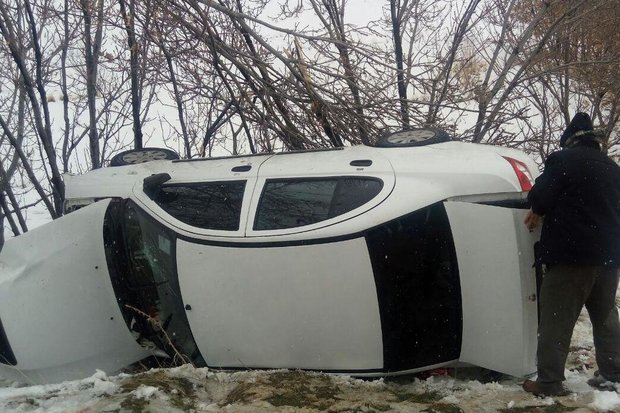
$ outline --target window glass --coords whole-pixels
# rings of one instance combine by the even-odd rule
[[[111,202],[104,223],[104,235],[106,258],[110,275],[120,309],[129,328],[141,346],[151,349],[155,346],[165,351],[172,357],[181,357],[183,362],[192,362],[197,365],[204,366],[204,361],[199,353],[186,317],[176,270],[175,255],[175,246],[176,242],[174,233],[155,221],[130,202]]]
[[[298,227],[312,224],[338,216],[350,211],[368,202],[381,191],[383,184],[380,180],[372,178],[337,177],[321,179],[307,179],[267,180],[258,208],[254,229],[259,230],[282,229]]]
[[[245,181],[234,181],[232,182],[209,182],[193,184],[170,185],[162,186],[157,194],[153,197],[154,201],[168,213],[177,219],[192,226],[206,229],[234,231],[239,229],[241,207],[245,185]]]

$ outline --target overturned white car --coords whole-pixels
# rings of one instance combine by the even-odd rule
[[[530,234],[522,223],[526,207],[525,196],[537,167],[524,153],[505,148],[446,141],[433,130],[412,130],[389,136],[377,147],[359,146],[331,150],[189,160],[160,160],[130,164],[159,157],[156,152],[127,152],[115,163],[128,165],[95,170],[66,180],[68,215],[7,242],[0,254],[0,376],[34,382],[48,382],[90,375],[96,368],[112,372],[156,352],[211,368],[296,368],[370,376],[419,371],[442,366],[471,364],[522,377],[535,371],[537,308],[533,250],[536,234]]]

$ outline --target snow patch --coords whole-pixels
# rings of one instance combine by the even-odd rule
[[[588,406],[599,412],[618,411],[620,408],[620,398],[617,392],[611,391],[594,391],[594,401]]]
[[[147,400],[155,397],[159,395],[159,389],[156,387],[144,385],[141,385],[131,393],[138,399],[142,399]]]

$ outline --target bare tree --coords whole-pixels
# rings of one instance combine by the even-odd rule
[[[152,142],[174,148],[186,157],[308,149],[373,143],[382,129],[423,125],[443,127],[460,139],[522,148],[543,157],[556,148],[557,134],[577,109],[588,111],[609,136],[609,146],[620,143],[616,133],[620,113],[620,83],[615,75],[620,65],[619,0],[550,0],[545,2],[517,0],[469,0],[465,2],[436,2],[432,0],[384,0],[382,14],[365,24],[352,24],[348,11],[355,4],[342,0],[282,0],[276,5],[266,0],[179,0],[175,1],[97,0],[0,0],[0,182],[0,208],[5,225],[17,234],[28,230],[22,209],[33,204],[43,204],[53,218],[61,215],[64,193],[61,172],[81,172],[104,166],[112,153]],[[53,119],[52,110],[57,95],[62,96],[62,119]],[[35,202],[25,201],[25,192],[36,193]]]
[[[41,19],[38,24],[30,0],[23,0],[22,4],[10,6],[0,1],[0,32],[21,78],[23,87],[29,102],[37,135],[46,157],[46,164],[49,169],[48,178],[52,192],[53,203],[47,203],[48,209],[52,217],[56,217],[62,214],[62,207],[64,199],[64,186],[57,163],[54,140],[52,135],[49,108],[45,84],[47,80],[44,70],[44,58],[39,38],[40,25],[45,23]],[[30,52],[32,52],[34,65],[34,73],[31,72],[31,67],[26,60],[26,49],[25,39],[29,42]],[[7,123],[3,121],[2,128],[6,134],[10,129]],[[33,184],[39,184],[38,179],[32,174]],[[26,11],[24,16],[16,8],[22,8]],[[28,30],[21,30],[22,25]],[[17,141],[12,139],[12,146]],[[47,195],[41,195],[46,199]]]
[[[418,2],[414,0],[411,1],[407,0],[390,0],[390,14],[392,30],[392,35],[394,47],[394,54],[397,72],[396,71],[399,98],[400,102],[400,114],[403,126],[407,127],[410,125],[409,116],[409,111],[407,97],[407,89],[408,83],[405,75],[404,66],[403,43],[402,37],[403,31],[409,16],[412,8],[417,6]]]
[[[615,74],[620,67],[620,37],[612,27],[620,21],[620,16],[617,11],[618,2],[597,1],[587,2],[570,1],[554,3],[550,11],[551,16],[542,22],[534,36],[537,38],[548,33],[549,28],[554,28],[538,57],[528,68],[527,72],[529,76],[528,89],[535,97],[544,93],[549,96],[548,107],[554,108],[555,120],[544,132],[549,132],[551,136],[542,135],[539,139],[543,142],[550,140],[553,144],[547,145],[547,153],[557,147],[557,134],[567,125],[576,110],[590,112],[594,121],[608,135],[607,148],[616,145],[620,141],[612,133],[618,122],[618,107],[620,91],[620,85]],[[531,11],[521,8],[521,18],[527,20]],[[563,19],[556,25],[558,18]]]
[[[435,125],[440,121],[439,116],[440,110],[448,96],[448,89],[450,85],[450,80],[457,56],[465,39],[466,34],[470,29],[470,23],[481,0],[470,0],[466,5],[465,9],[462,13],[454,30],[451,43],[447,52],[447,55],[436,77],[432,80],[431,84],[428,113],[425,122],[428,125]]]
[[[83,17],[84,31],[86,78],[86,84],[88,104],[89,120],[89,134],[90,156],[91,164],[93,169],[97,169],[101,166],[98,130],[97,125],[97,74],[102,41],[104,2],[103,0],[80,0],[79,4]],[[94,37],[93,34],[93,24],[94,26]]]
[[[536,10],[534,15],[529,18],[525,27],[509,41],[497,41],[492,59],[488,67],[485,82],[481,85],[478,112],[478,118],[473,135],[473,142],[480,142],[498,123],[507,103],[514,95],[515,90],[521,85],[527,75],[529,69],[539,58],[545,46],[563,23],[583,5],[586,1],[581,1],[574,4],[563,12],[556,15],[552,14],[554,2],[545,2]],[[511,1],[502,19],[502,35],[500,39],[504,39],[506,31],[513,28],[512,24],[518,27],[513,11],[515,2]],[[549,23],[543,33],[537,33],[543,21]],[[495,64],[501,56],[507,56],[500,65]]]
[[[135,23],[136,15],[136,7],[135,0],[118,0],[123,21],[127,37],[128,48],[130,56],[131,99],[132,103],[133,126],[134,136],[134,148],[139,149],[143,147],[143,136],[141,122],[141,96],[140,83],[139,44],[136,38],[136,27]],[[150,14],[150,2],[146,2],[146,14]]]
[[[71,133],[71,128],[69,110],[69,102],[67,64],[69,47],[71,40],[70,15],[69,0],[64,0],[63,7],[59,14],[62,20],[62,28],[63,38],[61,42],[61,59],[60,63],[61,74],[60,85],[62,94],[63,110],[64,132],[61,158],[62,156],[63,171],[67,172],[69,168],[70,149],[69,144]]]
[[[365,143],[369,143],[369,129],[365,117],[358,77],[351,61],[349,42],[347,36],[347,31],[344,20],[345,14],[345,1],[327,0],[310,0],[313,8],[327,32],[339,54],[339,62],[343,69],[346,82],[354,102],[354,109],[356,114],[357,128],[360,138]]]

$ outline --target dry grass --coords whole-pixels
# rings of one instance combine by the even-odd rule
[[[167,374],[165,370],[160,370],[150,373],[142,373],[124,380],[121,386],[122,393],[130,393],[142,386],[154,387],[169,397],[171,405],[183,411],[188,411],[195,408],[196,401],[194,384],[189,380],[184,378],[174,377]],[[132,396],[124,401],[127,406],[123,406],[134,412],[141,411],[147,407],[148,401],[136,398]]]
[[[561,413],[573,411],[578,408],[564,406],[563,404],[559,403],[555,403],[547,406],[532,406],[516,407],[503,409],[499,409],[498,412],[503,413]]]

